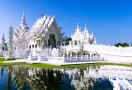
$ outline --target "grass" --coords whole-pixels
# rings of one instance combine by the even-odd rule
[[[0,58],[0,62],[1,64],[4,60],[5,62],[5,58]]]
[[[47,64],[29,64],[24,62],[10,63],[1,63],[8,60],[3,59],[5,58],[0,58],[0,66],[1,66],[5,65],[3,66],[11,65],[28,65],[32,67],[43,68],[69,68],[82,67],[89,66],[93,65],[91,66],[100,65],[112,65],[125,66],[132,67],[132,65],[130,64],[121,64],[117,63],[105,62],[101,62],[86,64],[75,64],[71,65],[59,66]]]

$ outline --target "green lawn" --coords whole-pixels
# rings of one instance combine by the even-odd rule
[[[1,57],[0,59],[0,63],[4,61],[6,61],[4,60],[6,59]]]
[[[17,63],[1,63],[8,60],[3,59],[5,58],[0,58],[0,66],[7,65],[28,65],[32,67],[45,68],[68,68],[81,67],[95,65],[93,66],[98,65],[114,65],[123,66],[127,66],[132,67],[132,65],[130,64],[120,64],[116,63],[104,62],[100,62],[88,64],[83,64],[71,65],[59,66],[47,64],[35,64],[21,63],[23,62]]]

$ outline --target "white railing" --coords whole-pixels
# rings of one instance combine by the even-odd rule
[[[38,59],[42,61],[60,61],[64,62],[62,61],[71,62],[79,62],[92,61],[104,61],[104,58],[102,57],[85,57],[87,56],[83,57],[47,57],[43,56],[39,57],[35,56],[31,56],[31,60],[38,60]]]
[[[30,60],[37,60],[38,59],[37,56],[31,56],[27,57],[32,59]]]
[[[102,57],[65,57],[65,59],[63,60],[68,61],[81,61],[79,62],[84,61],[103,61],[105,59]]]
[[[48,58],[44,56],[41,56],[41,60],[44,61],[42,60],[47,61],[48,61]]]
[[[64,60],[64,57],[48,57],[48,60],[59,60],[60,61]]]

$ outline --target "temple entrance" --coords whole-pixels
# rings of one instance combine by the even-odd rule
[[[5,49],[3,46],[2,48],[3,52]]]
[[[56,42],[55,35],[54,34],[50,34],[49,40],[48,41],[48,45],[49,47],[52,46],[52,48],[56,47]]]

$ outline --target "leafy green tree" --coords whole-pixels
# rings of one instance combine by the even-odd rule
[[[132,44],[129,45],[132,46]]]
[[[122,46],[123,45],[119,42],[120,43],[115,44],[116,47]]]
[[[120,42],[114,45],[117,47],[120,47],[118,46],[124,47],[128,47],[130,45],[126,43],[120,43]]]
[[[73,40],[71,38],[67,38],[65,42],[66,45],[69,45],[69,41]]]
[[[123,42],[122,47],[128,47],[130,45],[126,43],[124,43]]]

